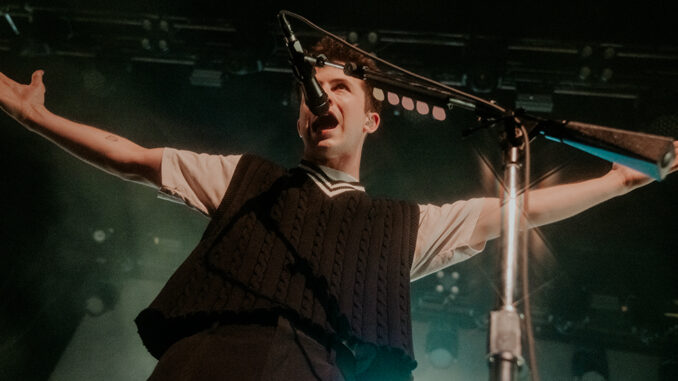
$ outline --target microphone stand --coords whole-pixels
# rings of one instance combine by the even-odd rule
[[[518,256],[520,252],[520,219],[523,214],[523,197],[519,195],[521,184],[520,172],[523,164],[525,145],[521,140],[521,130],[517,129],[520,120],[516,118],[505,118],[504,123],[504,129],[506,134],[503,139],[504,161],[504,190],[502,196],[501,231],[501,299],[502,303],[499,308],[490,312],[489,329],[489,350],[488,359],[490,367],[490,380],[513,380],[517,379],[518,370],[523,364],[521,341],[520,318],[514,305],[514,301],[518,272]]]

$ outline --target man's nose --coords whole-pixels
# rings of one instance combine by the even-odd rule
[[[328,102],[331,106],[334,102],[334,95],[332,91],[331,90],[331,86],[328,84],[326,84],[322,86],[324,91],[327,95],[328,99]]]

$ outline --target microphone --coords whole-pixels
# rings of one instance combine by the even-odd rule
[[[315,77],[315,65],[316,59],[305,54],[300,42],[293,33],[291,27],[284,14],[282,12],[278,14],[278,19],[282,29],[289,53],[289,61],[292,66],[294,74],[297,80],[301,84],[305,102],[311,112],[317,116],[328,114],[329,108],[328,97],[320,85]]]

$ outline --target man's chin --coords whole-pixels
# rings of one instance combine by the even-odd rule
[[[331,154],[333,150],[334,146],[329,139],[325,139],[315,143],[311,146],[307,146],[305,149],[307,156],[318,158],[327,158],[329,154]]]

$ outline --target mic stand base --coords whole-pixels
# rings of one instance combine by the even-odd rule
[[[520,356],[521,350],[521,343],[520,320],[516,310],[499,309],[490,313],[490,355],[489,360],[491,381],[502,381],[517,380],[518,369],[523,365],[523,360]]]

